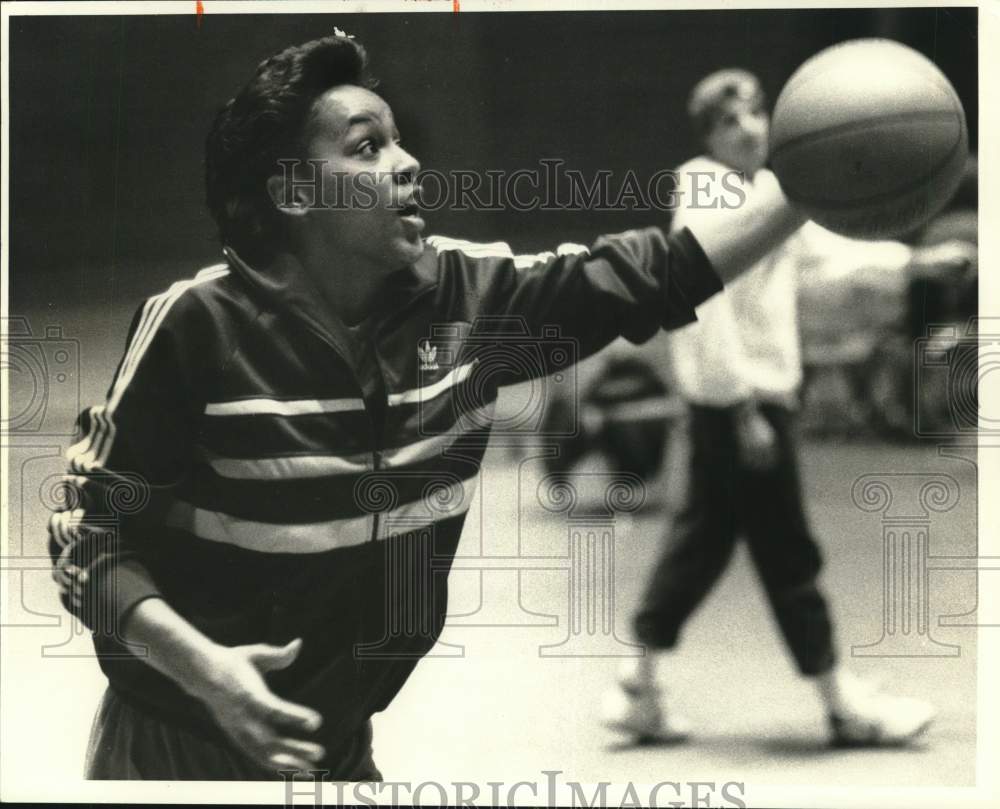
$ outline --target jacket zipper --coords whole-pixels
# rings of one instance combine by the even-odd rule
[[[380,394],[385,397],[383,416],[383,425],[388,412],[388,396],[378,350],[378,339],[385,326],[390,319],[398,317],[413,306],[432,290],[425,290],[396,310],[387,314],[377,322],[371,332],[372,346],[372,357],[374,361],[374,369],[378,377]],[[384,460],[382,449],[382,434],[375,435],[375,426],[366,407],[373,440],[373,471],[380,471]],[[377,511],[374,516],[371,542],[378,541],[381,522],[381,514]]]
[[[409,301],[402,307],[376,324],[371,333],[371,339],[375,342],[372,346],[372,358],[374,362],[374,370],[378,377],[380,395],[385,397],[383,416],[383,428],[388,408],[388,396],[378,350],[378,337],[390,317],[398,317],[402,312],[411,308],[432,290],[427,290]],[[382,469],[384,461],[382,446],[382,432],[376,433],[376,426],[370,410],[366,403],[365,410],[368,421],[372,448],[372,463],[373,473]],[[351,370],[364,402],[364,388],[340,348],[320,330],[314,328],[306,320],[305,325],[322,339]],[[373,517],[372,530],[370,542],[378,542],[382,520],[380,512],[374,512]],[[364,659],[357,659],[357,675],[362,682],[370,674],[370,664]],[[364,640],[364,616],[360,616],[357,639]]]
[[[376,434],[376,426],[369,407],[364,397],[364,387],[354,371],[353,367],[335,343],[319,330],[312,328],[307,321],[306,326],[324,341],[333,351],[350,369],[361,395],[369,427],[369,431],[372,450],[372,465],[373,471],[378,471],[382,466],[381,436]],[[364,687],[360,684],[366,680],[370,672],[369,664],[363,657],[359,659],[355,655],[356,669],[356,675],[359,681],[359,689]],[[355,635],[355,643],[363,642],[365,638],[365,617],[363,613],[359,617]],[[380,513],[376,511],[373,515],[372,532],[369,542],[377,542],[380,528]],[[373,352],[375,356],[375,369],[379,376],[383,394],[385,390],[384,380],[374,347]]]
[[[377,323],[372,331],[374,367],[380,383],[380,391],[383,396],[387,395],[384,377],[378,355],[377,339],[387,322],[412,308],[434,289],[425,289],[398,309],[388,314]],[[350,369],[364,402],[364,390],[351,365],[341,349],[322,329],[316,328],[307,318],[298,320],[306,329],[321,339]],[[373,472],[382,469],[383,455],[381,448],[381,435],[376,435],[375,425],[366,403],[365,410],[368,421],[372,447]],[[381,521],[379,512],[374,512],[372,530],[370,542],[378,541]],[[385,408],[388,408],[388,401],[386,397]]]
[[[322,340],[349,369],[364,402],[364,389],[353,368],[351,363],[333,339],[327,336],[323,330],[317,328],[305,318],[298,321],[309,331]],[[382,454],[379,448],[379,441],[380,437],[376,435],[375,425],[368,407],[365,402],[365,412],[369,427],[369,431],[372,449],[373,471],[377,471],[381,468]],[[378,511],[373,516],[373,527],[370,541],[377,541],[380,521]],[[376,368],[384,391],[384,380],[376,357]]]

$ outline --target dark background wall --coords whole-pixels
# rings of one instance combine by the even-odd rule
[[[759,73],[772,99],[798,63],[828,44],[859,36],[889,36],[919,49],[942,67],[962,97],[976,144],[977,42],[976,9],[711,11],[698,12],[301,15],[254,16],[206,15],[198,26],[194,15],[143,17],[16,17],[11,19],[11,313],[48,312],[88,302],[117,324],[126,321],[137,300],[218,257],[213,228],[202,204],[202,142],[215,109],[248,77],[259,60],[280,48],[343,28],[367,44],[382,92],[394,109],[406,145],[429,169],[534,169],[541,158],[558,158],[587,173],[606,168],[618,176],[631,169],[642,179],[682,161],[697,149],[684,117],[685,96],[695,80],[716,67],[741,65]],[[601,232],[664,221],[659,212],[462,212],[442,210],[429,216],[429,230],[474,239],[507,239],[518,249],[541,249],[566,239],[585,241]]]

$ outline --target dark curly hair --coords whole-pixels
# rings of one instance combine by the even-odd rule
[[[297,156],[301,150],[301,136],[314,101],[332,87],[347,84],[373,88],[376,83],[367,73],[367,53],[360,43],[338,31],[336,35],[324,37],[279,52],[259,63],[253,78],[218,112],[207,138],[205,163],[207,204],[217,225],[222,243],[232,247],[250,262],[268,262],[284,238],[283,223],[268,193],[266,180],[278,171],[278,159]]]

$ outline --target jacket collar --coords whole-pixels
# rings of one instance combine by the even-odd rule
[[[281,255],[264,270],[259,270],[243,260],[233,248],[225,246],[223,251],[232,269],[263,296],[305,321],[344,352],[353,356],[354,339],[349,328],[324,302],[324,298],[316,284],[294,259]],[[424,292],[437,286],[437,263],[434,248],[425,247],[424,253],[416,263],[386,276],[382,293],[378,297],[379,307],[369,315],[368,321],[378,323],[403,307]]]

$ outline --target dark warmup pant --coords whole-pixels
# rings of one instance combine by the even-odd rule
[[[763,406],[762,411],[777,435],[779,462],[764,472],[742,466],[737,449],[734,408],[690,407],[690,450],[686,495],[673,520],[664,551],[651,578],[633,623],[638,640],[656,650],[675,646],[684,623],[709,592],[729,563],[738,535],[745,538],[777,623],[802,675],[816,675],[830,670],[835,663],[830,612],[816,581],[822,565],[820,550],[811,534],[803,508],[790,411],[778,406]]]
[[[239,781],[282,780],[280,773],[261,768],[237,750],[221,742],[205,738],[146,713],[123,700],[110,687],[103,697],[94,721],[88,746],[85,777],[91,780],[226,780]],[[331,774],[321,776],[322,780],[339,781],[381,781],[382,777],[372,759],[372,728],[369,720],[346,746],[328,757],[337,763],[316,765],[318,770],[328,769]],[[300,777],[313,778],[307,774]]]

